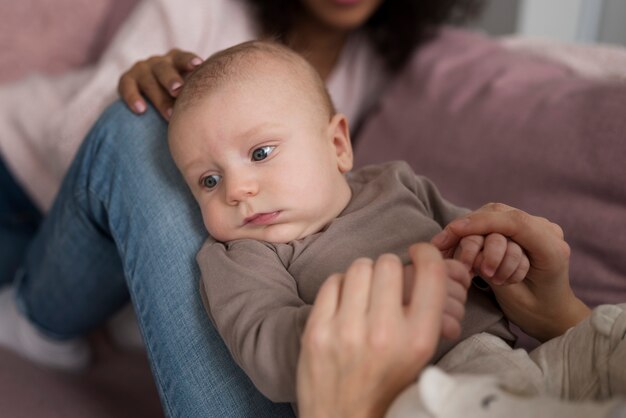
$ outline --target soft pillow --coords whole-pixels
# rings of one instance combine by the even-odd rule
[[[417,172],[431,177],[448,199],[457,204],[477,208],[488,202],[499,201],[545,217],[561,225],[572,249],[571,278],[575,292],[589,304],[626,302],[626,84],[586,80],[578,77],[562,66],[505,50],[494,41],[475,33],[446,30],[436,39],[418,51],[400,76],[390,87],[377,112],[366,123],[357,141],[356,160],[359,165],[394,159],[406,159]]]

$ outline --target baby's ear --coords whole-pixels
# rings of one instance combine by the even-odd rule
[[[337,158],[337,162],[340,173],[345,173],[351,170],[353,166],[353,153],[350,139],[349,126],[346,116],[340,113],[336,113],[332,118],[329,124],[328,129],[329,138],[331,139],[334,151]]]

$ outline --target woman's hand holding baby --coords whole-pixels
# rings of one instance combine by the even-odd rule
[[[144,96],[148,99],[165,119],[169,121],[175,100],[184,82],[184,77],[202,63],[202,59],[195,54],[177,49],[173,49],[163,56],[154,56],[137,62],[121,76],[118,86],[119,95],[133,112],[139,114],[143,113],[147,107]]]
[[[444,254],[454,253],[462,238],[474,235],[488,236],[495,233],[503,235],[523,248],[531,263],[525,280],[506,286],[492,286],[495,295],[506,316],[528,334],[542,341],[558,336],[590,314],[590,309],[574,295],[569,282],[569,264],[570,248],[563,238],[563,232],[560,227],[544,218],[532,216],[520,210],[501,204],[489,204],[474,212],[454,221],[439,234],[434,237],[432,241]]]
[[[443,261],[447,271],[446,284],[447,295],[442,320],[441,337],[450,340],[456,340],[461,334],[461,322],[465,313],[465,305],[467,298],[467,292],[471,281],[471,277],[466,266],[456,260],[446,259]],[[410,303],[410,299],[415,281],[415,269],[414,264],[409,264],[404,267],[404,281],[403,302],[406,306]]]
[[[444,318],[449,309],[449,321],[454,322],[459,312],[458,308],[449,308],[449,288],[453,289],[455,304],[460,304],[462,317],[465,295],[470,279],[467,269],[458,262],[444,261],[436,248],[428,244],[415,244],[409,250],[414,266],[410,295],[403,304],[403,268],[399,258],[393,255],[384,255],[374,262],[368,259],[355,260],[346,273],[332,275],[321,287],[304,331],[298,371],[298,392],[299,406],[302,417],[381,417],[400,391],[413,381],[435,352],[444,324]]]

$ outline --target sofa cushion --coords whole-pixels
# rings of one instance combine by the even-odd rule
[[[584,80],[562,66],[506,50],[493,40],[478,34],[447,29],[435,40],[418,51],[398,79],[391,85],[375,115],[367,121],[358,139],[356,150],[357,165],[395,159],[406,159],[417,172],[430,177],[450,201],[472,208],[477,208],[488,202],[499,201],[545,217],[561,225],[572,250],[571,279],[575,292],[590,305],[626,300],[626,84]]]

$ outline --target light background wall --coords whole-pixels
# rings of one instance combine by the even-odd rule
[[[601,42],[626,46],[626,1],[622,0],[489,0],[483,15],[474,25],[494,35],[518,34],[531,37],[545,37],[570,42]]]

